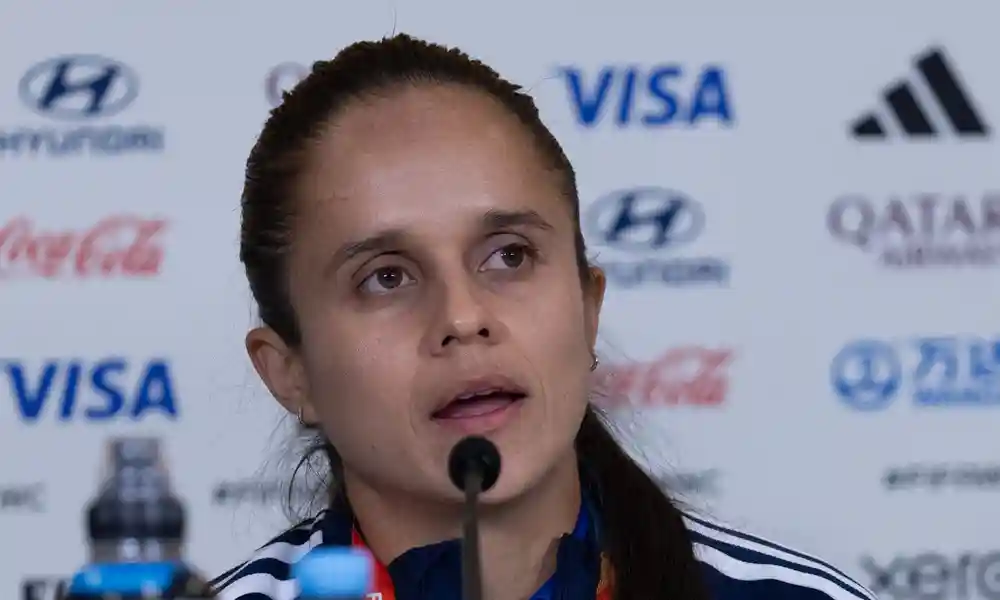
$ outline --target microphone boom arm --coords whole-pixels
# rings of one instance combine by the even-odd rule
[[[477,510],[477,499],[482,487],[482,475],[478,469],[472,468],[467,474],[465,484],[465,496],[462,545],[462,575],[463,597],[468,600],[478,600],[482,598],[482,588],[480,558],[480,549],[475,546],[479,541]]]
[[[478,498],[480,494],[492,488],[498,479],[501,466],[501,458],[497,447],[491,442],[483,437],[469,436],[458,442],[453,448],[449,457],[448,472],[453,485],[464,492],[463,523],[463,531],[461,551],[463,600],[482,600],[482,574],[479,541],[478,512]]]

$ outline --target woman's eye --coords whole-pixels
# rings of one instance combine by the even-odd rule
[[[376,270],[370,275],[359,285],[359,289],[363,292],[378,295],[388,293],[396,289],[412,283],[413,279],[405,270],[400,267],[383,267]]]
[[[482,270],[494,270],[517,269],[521,267],[525,261],[531,258],[531,251],[528,246],[521,244],[511,244],[499,249],[492,254],[485,262],[482,267]]]

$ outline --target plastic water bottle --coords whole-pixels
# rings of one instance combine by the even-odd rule
[[[293,575],[298,585],[300,593],[299,600],[361,600],[369,597],[374,581],[374,559],[366,549],[352,547],[315,548],[293,566]]]
[[[213,598],[208,582],[182,561],[185,532],[185,514],[183,506],[171,489],[169,475],[162,457],[160,442],[157,438],[119,438],[110,441],[105,465],[106,473],[101,490],[85,511],[90,555],[88,562],[71,580],[65,600],[172,600]]]

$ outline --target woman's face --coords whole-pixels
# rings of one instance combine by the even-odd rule
[[[340,112],[311,152],[297,195],[297,216],[289,258],[290,296],[303,334],[301,346],[289,351],[264,330],[251,333],[249,345],[259,371],[285,406],[320,424],[342,457],[347,475],[377,490],[395,490],[432,498],[459,497],[448,478],[447,459],[452,446],[465,435],[482,434],[497,445],[504,461],[500,479],[484,500],[498,502],[518,496],[557,466],[573,459],[572,444],[585,410],[593,347],[604,280],[582,288],[576,261],[572,210],[522,125],[487,95],[460,87],[422,85],[359,101]]]

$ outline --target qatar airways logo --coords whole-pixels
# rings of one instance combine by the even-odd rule
[[[160,274],[164,253],[162,239],[167,223],[162,219],[148,219],[130,216],[112,216],[79,230],[65,230],[44,229],[26,217],[15,218],[5,223],[0,222],[0,282],[13,279],[33,278],[37,279],[148,278]]]
[[[1000,266],[1000,191],[992,190],[978,194],[928,192],[904,194],[891,194],[883,198],[865,195],[845,195],[836,199],[828,208],[827,227],[835,239],[870,255],[883,267],[893,269],[960,268],[994,268]]]
[[[727,348],[714,348],[698,346],[684,346],[668,350],[654,360],[615,364],[601,367],[598,373],[599,380],[597,404],[603,408],[645,408],[691,406],[702,407],[715,407],[723,404],[727,397],[729,385],[729,367],[734,357],[734,350]]]

